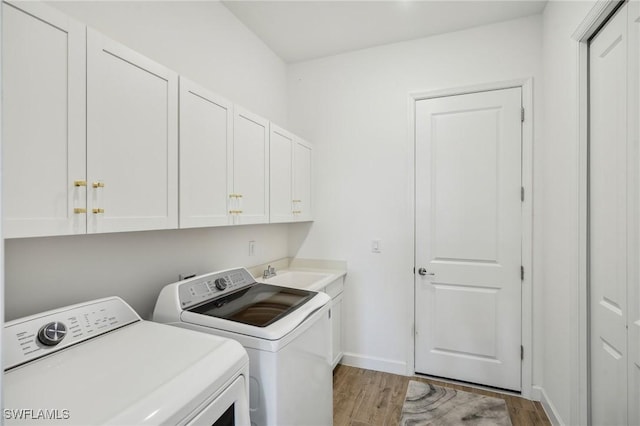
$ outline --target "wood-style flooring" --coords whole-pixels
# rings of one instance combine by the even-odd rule
[[[465,391],[505,399],[513,426],[536,425],[551,425],[540,403],[527,400],[517,396],[509,395],[453,384],[441,382],[420,377],[409,377],[351,367],[343,365],[338,365],[333,373],[334,426],[398,425],[409,380],[415,380],[430,383]]]

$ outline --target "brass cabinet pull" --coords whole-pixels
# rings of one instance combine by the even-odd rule
[[[299,214],[303,212],[300,210],[295,210],[291,212],[294,214]]]
[[[229,213],[232,214],[239,214],[243,212],[242,210],[229,210]]]
[[[295,203],[299,203],[303,201],[302,200],[291,200]]]
[[[103,182],[96,181],[98,182],[93,182],[92,187],[95,188],[104,188],[104,186],[105,186]]]
[[[96,208],[92,209],[92,211],[94,214],[102,214],[106,211],[104,209],[100,208]]]
[[[74,186],[77,187],[85,187],[87,186],[87,182],[84,180],[78,180],[74,181]]]
[[[240,194],[229,194],[229,198],[241,198],[244,197]]]
[[[74,208],[74,214],[80,214],[85,213],[87,212],[86,208]]]

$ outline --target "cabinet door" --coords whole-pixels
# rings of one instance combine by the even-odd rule
[[[236,106],[234,110],[234,121],[233,186],[234,206],[231,210],[235,211],[234,224],[245,224],[268,223],[269,219],[269,122],[261,117],[246,111]]]
[[[294,220],[293,213],[293,159],[294,136],[288,132],[271,123],[270,130],[270,223],[291,222]]]
[[[228,195],[232,192],[232,152],[233,108],[230,102],[180,76],[180,96],[179,185],[180,189],[179,194],[180,228],[228,225],[231,219]]]
[[[89,184],[88,209],[88,233],[177,228],[177,74],[166,68],[94,31],[87,30],[87,172]]]
[[[293,181],[294,187],[293,210],[296,221],[309,221],[313,219],[312,208],[312,146],[307,142],[296,138],[294,146],[293,159],[293,168],[294,174]]]
[[[332,339],[332,366],[335,367],[341,359],[343,355],[342,332],[342,320],[343,298],[343,294],[341,293],[332,300],[331,317]]]
[[[44,4],[22,2],[18,5],[2,3],[2,44],[3,160],[2,164],[3,182],[4,234],[6,238],[86,233],[85,213],[85,186],[73,186],[76,180],[82,185],[85,179],[85,37],[84,27]],[[73,209],[80,209],[76,215]]]

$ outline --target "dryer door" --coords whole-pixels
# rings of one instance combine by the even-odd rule
[[[206,424],[216,426],[238,426],[250,424],[249,406],[247,396],[247,385],[244,376],[239,376],[225,391],[212,401],[208,401],[204,403],[205,407],[200,410],[195,416],[187,419],[186,423],[180,423],[180,425],[191,426]]]

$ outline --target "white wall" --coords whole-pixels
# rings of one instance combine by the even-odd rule
[[[50,3],[58,9],[187,77],[236,103],[281,125],[286,126],[286,64],[218,1],[70,1]]]
[[[111,295],[120,295],[145,317],[149,317],[161,285],[178,280],[178,273],[195,271],[201,273],[226,267],[255,265],[286,256],[288,247],[288,231],[286,225],[264,225],[227,228],[145,232],[102,235],[7,240],[5,246],[5,311],[7,320],[76,302]],[[286,65],[218,2],[137,2],[67,2],[54,4],[62,11],[226,97],[230,100],[274,121],[286,125]],[[251,239],[257,242],[257,256],[248,257],[248,243]]]
[[[57,307],[101,297],[116,295],[122,297],[143,317],[150,318],[157,296],[164,285],[177,281],[180,273],[203,273],[238,266],[249,266],[263,263],[287,256],[287,225],[255,225],[210,229],[200,229],[161,231],[7,240],[5,258],[6,265],[5,312],[7,320]],[[248,256],[248,243],[252,240],[256,241],[256,256]]]
[[[571,339],[576,330],[577,324],[571,317],[570,307],[577,302],[578,258],[578,157],[577,71],[578,67],[577,42],[571,40],[571,36],[596,1],[549,1],[543,15],[544,92],[542,148],[543,152],[540,170],[543,177],[544,196],[542,213],[545,231],[542,239],[544,268],[541,283],[543,287],[541,304],[543,308],[540,324],[543,330],[543,356],[544,372],[542,380],[543,389],[549,402],[555,409],[559,422],[566,424],[578,424],[576,401],[577,390],[572,383],[572,373],[576,375],[577,361],[570,355],[576,351],[575,344]]]
[[[413,297],[413,239],[411,178],[413,141],[409,140],[408,93],[449,88],[528,77],[534,77],[535,131],[537,136],[542,61],[541,40],[541,16],[527,18],[295,64],[290,66],[288,80],[289,106],[289,127],[314,142],[317,163],[316,212],[317,219],[311,227],[292,228],[290,254],[308,258],[340,258],[348,261],[345,301],[345,341],[347,362],[400,373],[406,373],[412,321],[408,308]],[[370,251],[371,239],[382,239],[382,253],[375,254]],[[535,222],[534,239],[538,248],[540,225]],[[541,165],[535,137],[534,152],[536,167]],[[540,185],[536,175],[536,210]],[[306,240],[295,234],[308,232]]]

